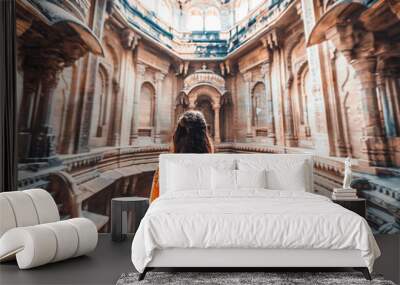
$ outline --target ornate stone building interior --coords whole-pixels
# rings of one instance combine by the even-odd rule
[[[330,0],[17,0],[19,185],[20,189],[40,187],[47,189],[55,198],[64,217],[86,216],[96,222],[99,231],[109,231],[110,198],[121,196],[148,196],[159,154],[168,151],[172,132],[178,116],[185,110],[196,109],[204,113],[218,152],[309,153],[315,154],[314,175],[315,192],[328,196],[342,182],[345,157],[352,157],[356,178],[353,185],[368,202],[368,221],[376,233],[400,233],[400,3],[395,0],[336,1]]]

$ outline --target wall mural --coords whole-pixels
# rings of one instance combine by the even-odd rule
[[[209,131],[220,153],[312,153],[314,157],[314,189],[318,194],[331,196],[335,188],[341,187],[345,171],[345,158],[351,157],[353,180],[350,186],[357,189],[357,195],[367,200],[367,219],[375,233],[400,233],[400,69],[400,20],[398,7],[379,0],[356,5],[340,16],[351,18],[357,24],[344,26],[321,19],[330,19],[342,9],[335,1],[306,1],[294,0],[264,1],[248,0],[246,6],[237,6],[235,1],[208,1],[207,5],[195,2],[163,0],[162,12],[154,1],[126,0],[17,0],[18,95],[18,147],[19,189],[44,188],[54,196],[62,218],[84,216],[94,221],[99,231],[110,231],[110,202],[113,197],[128,196],[148,197],[159,154],[168,151],[172,133],[178,117],[186,110],[194,109],[202,111],[206,117]],[[188,30],[187,20],[194,8],[199,18],[197,30]],[[172,23],[167,22],[168,14],[175,17]],[[133,224],[134,216],[127,217]]]

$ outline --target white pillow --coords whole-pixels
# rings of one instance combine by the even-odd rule
[[[238,168],[241,170],[255,171],[261,169],[267,169],[267,188],[274,190],[302,191],[306,191],[307,184],[306,169],[306,160],[303,158],[293,158],[289,157],[283,158],[277,156],[277,159],[272,160],[268,161],[260,159],[242,160],[238,160]]]
[[[203,166],[188,166],[183,164],[169,163],[168,166],[168,170],[167,191],[174,191],[197,190],[211,190],[211,167]]]
[[[233,191],[231,190],[236,190],[236,170],[228,169],[218,169],[213,167],[212,170],[212,186],[213,190],[228,190]]]
[[[273,189],[279,190],[298,191],[306,191],[306,187],[305,166],[303,162],[302,164],[295,167],[283,170],[277,169],[273,169],[269,170],[267,174],[268,184],[268,188]]]
[[[236,170],[237,186],[238,189],[245,188],[267,188],[267,171],[264,169],[260,170]]]

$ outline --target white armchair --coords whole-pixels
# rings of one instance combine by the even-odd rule
[[[47,191],[40,189],[33,189],[24,191],[6,192],[0,193],[0,262],[16,258],[18,265],[20,269],[26,269],[83,255],[95,249],[98,237],[96,226],[93,222],[85,218],[77,218],[61,221],[57,207],[52,197]]]

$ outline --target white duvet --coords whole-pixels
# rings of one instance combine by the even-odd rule
[[[141,222],[132,244],[132,261],[136,269],[141,273],[152,258],[155,249],[176,248],[278,248],[324,249],[359,249],[367,267],[372,271],[374,260],[381,254],[366,220],[354,213],[345,209],[322,196],[305,192],[293,191],[283,191],[259,189],[250,189],[230,192],[209,193],[193,191],[187,191],[167,193],[153,202]]]

